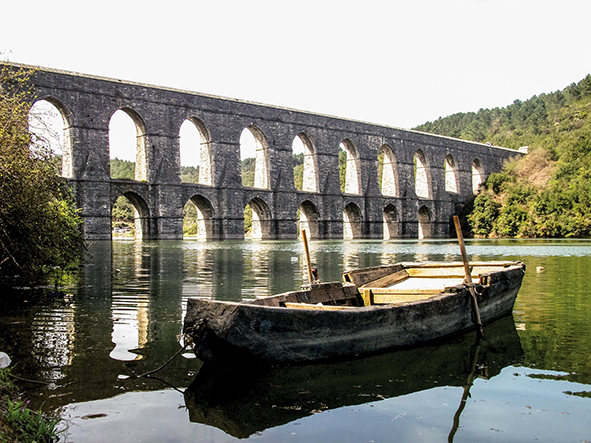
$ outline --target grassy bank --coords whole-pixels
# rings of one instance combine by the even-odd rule
[[[28,402],[25,401],[19,393],[17,388],[12,381],[9,368],[5,369],[0,369],[0,442],[39,443],[49,443],[58,441],[60,430],[57,428],[61,420],[58,415],[44,413],[37,411],[30,410],[27,406]]]

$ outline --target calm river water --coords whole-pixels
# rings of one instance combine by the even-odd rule
[[[247,368],[227,373],[212,373],[189,353],[177,358],[151,378],[125,378],[158,368],[179,349],[178,340],[187,297],[202,296],[232,301],[296,289],[305,278],[303,245],[295,241],[248,241],[188,242],[98,242],[90,246],[90,260],[79,281],[66,298],[40,304],[29,303],[3,307],[0,316],[0,350],[8,353],[16,364],[13,372],[23,377],[46,380],[49,384],[21,384],[36,409],[60,410],[68,426],[60,441],[75,442],[229,442],[244,438],[260,442],[457,442],[493,441],[591,442],[591,240],[468,240],[467,247],[471,259],[517,259],[526,262],[528,270],[512,315],[485,327],[485,339],[479,344],[473,332],[438,344],[340,363],[304,366],[254,373]],[[339,280],[342,270],[404,261],[459,260],[459,248],[454,241],[312,241],[311,256],[324,281]]]

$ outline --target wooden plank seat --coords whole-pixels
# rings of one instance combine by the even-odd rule
[[[362,291],[362,296],[365,306],[369,306],[379,304],[398,304],[420,300],[425,300],[443,293],[443,290],[434,289],[428,290],[423,289],[411,290],[409,289],[405,290],[393,291],[388,288],[364,288]]]
[[[328,311],[348,309],[356,308],[354,306],[336,305],[308,304],[310,303],[296,303],[286,302],[285,305],[286,308],[303,309],[319,310]]]

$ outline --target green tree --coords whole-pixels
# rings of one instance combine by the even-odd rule
[[[122,160],[115,158],[110,160],[111,172],[111,177],[114,179],[122,179],[135,180],[135,162],[130,161],[126,160]]]
[[[298,154],[293,154],[294,178],[294,185],[297,190],[303,190],[303,183],[304,161],[304,153]]]
[[[248,187],[253,187],[255,179],[255,170],[256,162],[255,158],[245,158],[242,162],[242,167],[241,171],[242,179],[242,185]]]
[[[120,196],[116,201],[113,206],[112,213],[112,224],[113,228],[121,228],[128,227],[133,230],[135,228],[134,221],[134,210],[133,206],[129,200],[124,196]]]
[[[184,235],[197,235],[198,231],[197,217],[198,217],[197,209],[195,205],[192,201],[188,201],[185,205],[183,209],[183,231]]]
[[[182,166],[181,169],[181,181],[185,183],[199,183],[199,166],[195,167],[191,166]]]
[[[28,117],[34,95],[29,72],[6,66],[0,74],[0,285],[28,285],[46,282],[58,269],[69,269],[78,262],[83,252],[84,242],[79,228],[80,220],[71,191],[66,182],[58,176],[51,151],[41,140],[28,130]]]
[[[347,156],[347,152],[343,149],[341,148],[339,152],[338,160],[339,166],[339,170],[340,190],[343,194],[344,193],[346,184],[346,176]]]

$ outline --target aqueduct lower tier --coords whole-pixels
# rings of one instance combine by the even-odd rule
[[[451,216],[487,175],[499,170],[506,159],[520,154],[512,150],[396,128],[177,90],[36,67],[32,79],[38,100],[47,100],[58,108],[64,121],[63,175],[71,182],[83,219],[84,235],[89,239],[111,239],[111,213],[114,202],[124,194],[136,209],[136,232],[145,239],[182,239],[183,207],[190,200],[197,206],[201,237],[208,239],[239,239],[244,237],[244,207],[249,204],[253,210],[253,232],[255,237],[274,239],[295,239],[301,227],[307,227],[311,238],[396,238],[449,237]],[[109,120],[118,109],[132,117],[137,129],[136,180],[118,180],[110,178],[109,137]],[[193,122],[202,134],[199,184],[180,182],[179,129],[185,120]],[[255,187],[243,187],[241,178],[240,135],[248,127],[257,139]],[[292,142],[298,136],[305,144],[303,188],[298,191],[294,185]],[[346,149],[346,186],[341,193],[339,173],[339,145]]]

